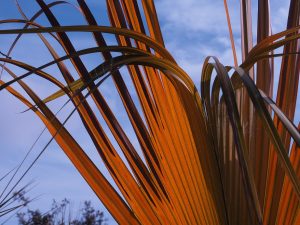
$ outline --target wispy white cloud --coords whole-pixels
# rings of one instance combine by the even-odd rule
[[[271,13],[272,29],[273,33],[276,33],[284,30],[285,28],[286,30],[288,16],[289,8],[289,1],[280,1],[280,4],[278,1],[272,2],[271,0]]]
[[[158,13],[161,17],[160,18],[164,21],[163,28],[178,33],[175,29],[180,29],[180,31],[194,32],[200,32],[219,33],[223,32],[227,30],[225,12],[223,6],[223,1],[196,0],[175,1],[173,0],[158,0],[157,3],[157,7]],[[232,20],[237,22],[238,13],[236,10],[232,10]],[[233,29],[236,30],[239,28],[235,22],[233,25]]]

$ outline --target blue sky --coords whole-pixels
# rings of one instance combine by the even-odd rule
[[[228,36],[226,19],[222,0],[215,1],[205,0],[155,0],[161,27],[167,49],[171,52],[179,64],[192,78],[197,85],[199,84],[202,64],[206,56],[211,55],[217,56],[224,65],[233,65],[232,53]],[[23,184],[34,179],[34,188],[30,193],[30,197],[41,196],[30,207],[45,210],[50,207],[52,199],[60,200],[65,197],[71,199],[76,210],[84,200],[91,200],[98,209],[105,210],[103,206],[54,141],[38,161],[23,181]],[[3,174],[19,162],[36,139],[43,129],[43,125],[32,112],[19,113],[26,108],[4,90],[0,94],[1,109],[0,114],[0,148],[1,152],[0,175]],[[12,53],[12,57],[36,66],[41,65],[52,59],[40,40],[34,35],[25,35]],[[97,155],[92,143],[79,120],[75,114],[67,125],[80,144],[95,161],[103,173],[107,174],[100,159]],[[107,99],[113,111],[117,113],[122,125],[131,138],[133,143],[137,143],[124,111],[120,106],[120,100],[117,96],[116,91],[111,91],[112,82],[109,80],[101,87],[101,91]],[[273,33],[283,30],[286,25],[289,1],[271,0],[271,17]],[[62,25],[84,24],[84,20],[78,11],[73,6],[67,5],[52,8]],[[229,0],[229,7],[240,64],[239,7],[238,0]],[[105,0],[86,0],[100,25],[108,25],[107,15],[105,11]],[[14,4],[14,0],[0,0],[0,19],[15,18],[21,18]],[[71,34],[70,37],[77,49],[81,49],[94,46],[91,34]],[[56,89],[39,79],[30,78],[25,81],[43,97]],[[39,9],[34,0],[20,0],[20,3],[28,17]],[[97,54],[81,57],[89,70],[98,65],[101,59]],[[46,131],[34,149],[28,161],[29,163],[45,145],[50,137]],[[7,52],[12,36],[2,36],[0,38],[0,51]],[[253,4],[253,31],[256,31],[256,5]],[[66,99],[62,98],[56,104],[50,103],[55,112]],[[56,67],[50,67],[46,71],[50,73],[60,75]],[[64,118],[72,107],[66,107],[60,115],[60,118]],[[47,26],[47,20],[43,16],[36,21]],[[21,26],[14,24],[9,26],[0,24],[1,29]],[[59,54],[64,55],[62,51],[52,39],[51,44],[57,46]],[[12,67],[19,74],[25,72],[15,67]],[[106,211],[110,224],[114,224],[113,220]],[[296,115],[299,115],[299,101],[298,102]],[[108,43],[113,43],[112,39],[108,36]],[[66,62],[72,72],[76,73],[71,68],[70,63]],[[9,79],[4,73],[2,79]],[[12,220],[8,225],[16,223]],[[76,4],[75,0],[69,1]],[[295,120],[299,122],[299,116]]]

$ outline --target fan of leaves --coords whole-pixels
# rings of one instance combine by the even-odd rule
[[[10,174],[12,174],[18,168],[15,168],[4,175],[0,177],[1,186],[0,201],[0,217],[5,217],[3,216],[9,215],[11,216],[7,218],[6,219],[2,224],[4,224],[15,214],[11,215],[9,214],[12,214],[12,212],[18,211],[22,209],[34,199],[30,199],[24,196],[29,191],[28,188],[31,184],[32,183],[28,183],[27,185],[21,187],[21,188],[17,187],[17,185],[10,186],[11,182],[14,181],[15,176]],[[8,182],[5,180],[9,179],[9,181]]]
[[[268,0],[258,1],[258,18],[257,45],[253,47],[252,32],[251,0],[241,0],[241,14],[242,64],[238,67],[226,0],[224,0],[235,61],[235,67],[225,66],[215,57],[208,57],[204,63],[201,77],[200,92],[187,74],[183,71],[165,48],[153,0],[106,0],[111,27],[98,25],[86,2],[82,0],[76,0],[88,25],[78,26],[61,26],[51,8],[67,2],[57,1],[47,4],[42,0],[36,0],[41,10],[29,19],[18,7],[24,18],[1,20],[1,24],[24,23],[24,29],[1,29],[0,34],[18,34],[7,56],[1,59],[3,68],[13,79],[7,82],[1,81],[0,90],[5,89],[21,101],[40,118],[61,148],[119,224],[137,225],[170,224],[300,224],[299,202],[300,192],[299,174],[300,170],[300,130],[293,123],[296,105],[300,64],[298,50],[300,3],[296,0],[291,0],[287,30],[271,36]],[[67,95],[74,106],[74,111],[78,113],[102,160],[118,188],[114,188],[64,126],[66,121],[61,122],[46,104],[63,95]],[[27,33],[37,34],[49,50],[54,60],[38,67],[8,58],[12,49],[21,36]],[[112,79],[137,138],[139,146],[132,142],[98,87],[109,77]],[[60,89],[45,99],[41,99],[38,94],[27,85],[23,79],[34,74],[56,85]],[[97,46],[77,51],[68,36],[67,32],[91,32]],[[105,60],[90,72],[79,56],[90,54],[100,52]],[[282,61],[276,101],[272,101],[274,76],[273,57],[282,57]],[[142,109],[138,110],[121,67],[127,67]],[[48,41],[44,33],[50,34],[64,49],[66,55],[60,58],[55,49]],[[59,69],[65,83],[43,70],[55,63]],[[46,16],[52,27],[44,27],[34,21],[42,14]],[[10,64],[29,71],[18,76],[6,66]],[[103,34],[114,34],[118,45],[108,45]],[[77,73],[72,75],[64,63],[66,59],[70,60]],[[114,139],[107,135],[100,121],[99,111]],[[28,95],[29,99],[12,87],[17,82]],[[284,47],[283,54],[274,54],[274,49]],[[86,99],[89,95],[97,108],[93,108]]]

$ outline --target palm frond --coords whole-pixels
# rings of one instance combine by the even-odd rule
[[[227,0],[224,1],[235,66],[225,66],[215,57],[206,57],[201,76],[200,93],[189,76],[177,63],[165,47],[154,2],[150,0],[106,0],[110,26],[99,26],[88,5],[88,1],[78,0],[78,6],[87,25],[62,26],[52,11],[52,7],[66,3],[58,0],[47,5],[43,0],[35,0],[41,9],[29,20],[18,3],[23,19],[1,20],[0,24],[22,23],[23,29],[0,29],[0,35],[17,34],[16,38],[5,57],[0,59],[3,69],[13,78],[6,82],[0,80],[0,90],[6,90],[22,102],[41,119],[57,143],[119,224],[137,225],[170,224],[261,224],[280,224],[295,225],[300,223],[299,201],[300,197],[299,167],[299,149],[300,139],[299,128],[293,124],[296,107],[299,78],[299,24],[300,6],[297,0],[291,0],[287,30],[277,34],[271,34],[269,0],[259,1],[258,11],[257,46],[253,44],[251,0],[241,0],[241,21],[242,63],[238,65]],[[40,66],[30,65],[10,57],[13,49],[20,38],[27,34],[37,34],[48,50],[53,59]],[[65,125],[74,112],[77,112],[101,159],[116,184],[117,188],[108,181],[70,132]],[[117,91],[124,109],[138,142],[133,142],[120,120],[119,115],[112,110],[100,87],[109,78],[115,86],[110,89]],[[62,96],[67,96],[75,108],[63,123],[59,120],[48,104]],[[31,76],[45,79],[59,89],[44,99],[24,81]],[[91,33],[95,41],[95,47],[77,50],[67,34],[78,32]],[[276,101],[272,100],[274,76],[274,60],[275,56],[282,57],[280,77]],[[81,56],[100,52],[104,59],[93,69],[89,71]],[[59,56],[45,34],[49,34],[64,51],[64,56]],[[51,26],[46,27],[34,21],[44,13]],[[57,65],[62,76],[58,76],[45,71],[50,65]],[[12,65],[24,69],[27,73],[17,76],[8,68]],[[77,74],[72,74],[65,64],[65,59],[70,61]],[[115,45],[109,45],[105,34],[114,35]],[[273,52],[280,47],[285,47],[282,55]],[[23,94],[11,85],[16,84],[28,95]],[[107,125],[112,135],[105,131]]]

